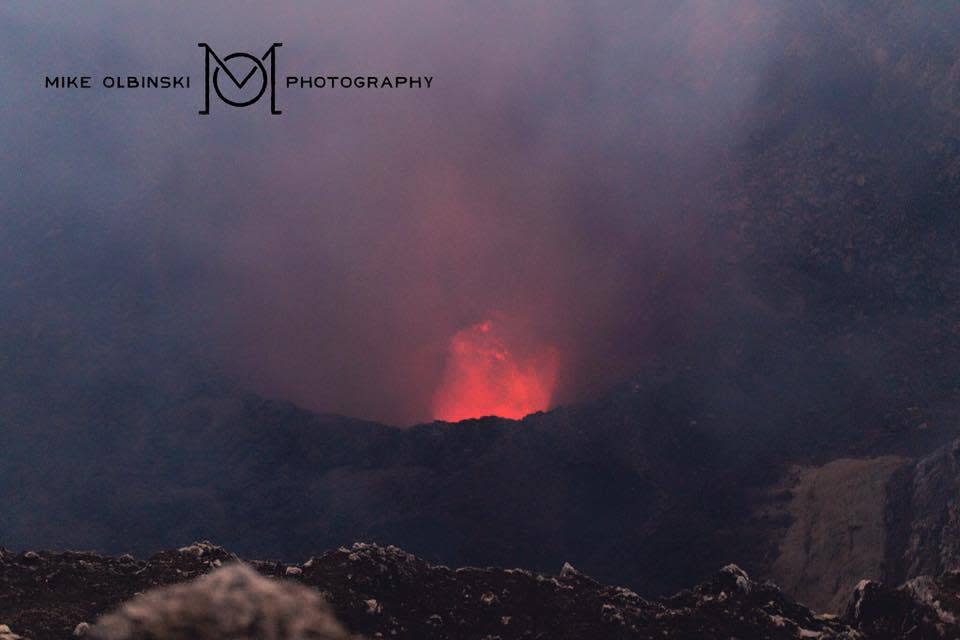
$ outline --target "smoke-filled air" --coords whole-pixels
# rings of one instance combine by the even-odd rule
[[[57,351],[55,322],[71,322],[75,347],[98,359],[95,377],[127,367],[129,352],[196,351],[242,386],[316,410],[380,420],[397,425],[499,412],[512,417],[589,397],[628,376],[656,355],[662,329],[676,330],[676,316],[696,313],[697,289],[710,284],[709,263],[724,249],[718,236],[702,247],[703,224],[725,156],[743,139],[742,122],[769,62],[769,42],[780,12],[768,3],[741,0],[721,7],[709,2],[532,2],[511,6],[422,1],[365,7],[347,2],[325,3],[322,11],[290,4],[282,10],[214,3],[195,8],[157,5],[139,12],[120,2],[89,9],[66,3],[3,7],[3,81],[27,89],[6,94],[3,158],[5,260],[11,265],[2,297],[15,318],[39,331],[38,352]],[[401,74],[433,76],[430,90],[403,91],[295,89],[280,93],[284,115],[268,119],[253,108],[198,117],[200,92],[58,92],[42,88],[43,74],[87,70],[97,73],[192,73],[200,83],[198,41],[225,50],[258,50],[282,41],[277,58],[281,75]],[[510,334],[471,348],[475,327],[492,320]],[[504,364],[484,364],[488,348],[511,354]],[[101,288],[104,275],[120,276],[112,291]],[[17,281],[34,294],[14,299]]]

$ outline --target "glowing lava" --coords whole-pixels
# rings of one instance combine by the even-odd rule
[[[558,356],[556,349],[552,347],[512,351],[507,344],[511,341],[499,331],[500,325],[491,321],[486,321],[461,330],[451,338],[445,372],[442,381],[433,398],[433,414],[435,419],[453,422],[466,419],[492,415],[516,419],[549,407],[557,376]]]

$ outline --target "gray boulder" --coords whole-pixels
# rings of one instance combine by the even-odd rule
[[[347,640],[351,638],[335,618],[329,606],[316,590],[295,583],[265,578],[240,562],[223,567],[187,583],[154,589],[129,601],[118,610],[101,618],[88,634],[95,640],[248,640]]]

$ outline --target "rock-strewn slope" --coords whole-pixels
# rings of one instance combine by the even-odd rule
[[[456,570],[432,565],[394,547],[358,544],[317,556],[300,565],[258,561],[248,563],[263,576],[297,582],[317,589],[349,631],[370,638],[464,639],[581,638],[633,639],[650,638],[827,638],[958,637],[960,630],[953,618],[960,580],[952,574],[937,580],[915,580],[896,591],[867,581],[858,586],[845,618],[819,616],[784,596],[774,584],[755,582],[732,564],[698,586],[665,599],[647,600],[626,589],[601,585],[566,564],[558,575],[548,576],[521,570],[466,568]],[[129,557],[111,558],[88,553],[0,553],[0,621],[15,634],[35,640],[55,640],[104,634],[106,627],[96,625],[96,619],[144,590],[201,577],[190,589],[158,592],[139,598],[134,611],[109,620],[111,638],[140,639],[136,625],[126,625],[132,635],[117,635],[117,621],[152,618],[145,610],[159,606],[169,613],[163,595],[191,593],[206,586],[230,582],[238,592],[257,581],[249,576],[234,585],[232,580],[201,578],[205,574],[237,560],[232,553],[202,542],[141,561]],[[265,599],[235,593],[232,597],[252,607]],[[287,590],[303,601],[311,600],[294,588]],[[316,600],[318,613],[325,613],[326,606]]]

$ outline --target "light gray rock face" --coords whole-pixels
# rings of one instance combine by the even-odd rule
[[[853,588],[863,579],[881,580],[886,547],[884,512],[887,496],[886,487],[892,476],[909,461],[893,455],[869,459],[838,459],[819,467],[797,470],[788,511],[792,522],[781,543],[779,553],[771,572],[774,579],[788,594],[816,610],[838,613],[843,609]]]
[[[317,591],[298,584],[265,578],[240,562],[226,566],[188,583],[152,590],[131,600],[114,613],[104,616],[89,632],[89,637],[98,640],[260,640],[347,640],[351,638],[335,618],[330,608]]]

